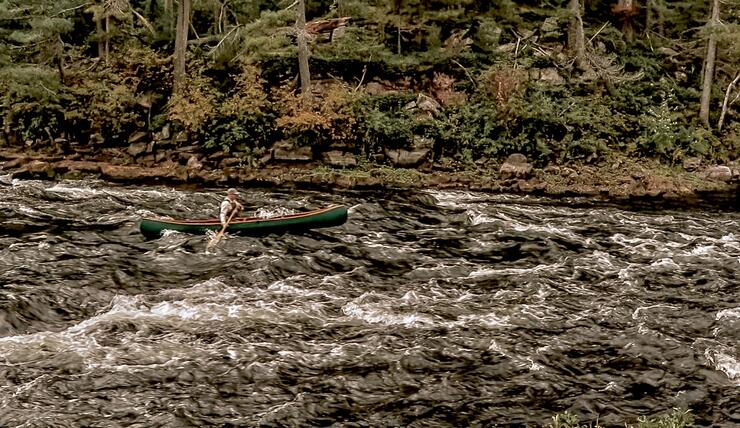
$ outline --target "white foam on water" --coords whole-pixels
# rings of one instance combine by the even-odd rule
[[[715,369],[726,374],[729,379],[733,380],[736,385],[740,386],[740,363],[737,356],[733,356],[722,350],[714,348],[707,348],[704,353],[705,358],[713,365]]]
[[[227,318],[233,318],[238,317],[241,312],[242,307],[238,305],[236,306],[224,307],[223,305],[210,303],[200,304],[193,304],[183,301],[176,301],[174,302],[162,302],[151,307],[148,311],[153,315],[164,318],[178,318],[182,320],[204,321],[221,321]]]
[[[113,298],[109,307],[104,312],[58,332],[43,331],[31,334],[11,336],[0,338],[0,359],[20,363],[28,358],[38,359],[40,355],[53,355],[71,351],[82,357],[86,364],[90,367],[104,365],[117,366],[116,357],[126,357],[126,351],[115,348],[108,348],[97,343],[96,337],[101,327],[120,322],[133,322],[145,326],[165,321],[177,324],[187,321],[204,322],[242,317],[246,314],[252,315],[252,309],[239,305],[227,305],[210,302],[199,303],[186,300],[164,301],[152,304],[146,303],[141,296],[124,296],[118,295]],[[210,280],[184,290],[177,290],[186,298],[195,294],[200,298],[208,297],[202,293],[210,288],[218,285],[218,280]],[[186,344],[176,344],[172,350],[166,352],[164,357],[186,356],[189,351]],[[171,291],[163,291],[164,296]],[[101,363],[101,356],[106,362]],[[155,360],[161,357],[153,356]],[[183,349],[177,350],[178,345]]]
[[[529,370],[532,371],[540,371],[544,369],[545,368],[544,366],[540,364],[535,362],[531,357],[527,357],[525,360],[529,362]]]
[[[89,199],[98,195],[102,193],[100,190],[89,187],[84,187],[72,186],[67,183],[59,182],[50,187],[45,189],[45,191],[50,192],[62,194],[71,198],[79,200]]]
[[[397,325],[407,327],[412,327],[429,326],[433,324],[433,320],[424,315],[415,313],[409,314],[395,314],[381,308],[365,307],[352,303],[348,303],[342,307],[342,312],[349,317],[361,320],[371,324]]]
[[[636,308],[633,312],[632,317],[634,320],[643,319],[651,315],[647,312],[651,309],[664,308],[672,310],[679,310],[680,308],[676,306],[664,304],[657,304],[655,305],[643,306]],[[645,311],[646,315],[640,315]]]
[[[698,246],[690,251],[688,254],[692,256],[698,256],[709,255],[716,252],[715,249],[716,247],[713,245],[705,245],[703,246]]]
[[[423,327],[435,325],[435,320],[431,317],[427,315],[415,312],[407,313],[395,313],[392,308],[398,307],[398,301],[382,295],[378,295],[371,293],[366,293],[346,304],[342,308],[342,313],[351,318],[358,319],[371,324],[398,325],[408,327]]]
[[[554,314],[549,313],[554,307],[540,304],[535,305],[527,304],[523,304],[518,307],[519,313],[523,315],[541,322],[546,323],[561,320],[561,316]]]
[[[740,319],[740,307],[736,307],[738,308],[730,308],[722,310],[717,313],[715,317],[716,320],[722,320],[723,318],[736,319]]]
[[[680,265],[676,264],[674,260],[670,258],[662,258],[650,264],[650,267],[657,268],[680,269]]]
[[[267,288],[271,295],[284,295],[295,296],[303,298],[312,297],[323,297],[331,299],[337,299],[337,296],[334,295],[327,292],[322,289],[309,289],[300,287],[292,284],[293,283],[305,284],[309,282],[309,277],[305,275],[295,275],[282,280],[278,280],[270,284]],[[326,279],[326,277],[322,279],[322,284]]]
[[[544,271],[550,271],[562,267],[564,263],[556,263],[554,264],[542,264],[529,268],[506,268],[502,269],[486,268],[477,269],[469,274],[468,278],[476,279],[492,277],[507,276],[517,276],[527,274],[532,274]]]
[[[494,311],[486,314],[464,315],[457,318],[459,319],[451,324],[456,325],[466,326],[473,325],[479,325],[491,329],[497,329],[513,327],[515,326],[510,321],[512,316],[505,314],[500,314]]]
[[[605,391],[603,392],[610,391],[618,390],[620,389],[618,385],[618,384],[613,381],[609,381],[606,386],[602,389],[599,391]]]

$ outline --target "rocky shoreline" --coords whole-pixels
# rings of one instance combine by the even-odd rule
[[[224,157],[222,153],[203,155],[189,147],[163,159],[139,159],[135,150],[104,151],[93,154],[83,150],[63,154],[32,152],[0,148],[0,174],[19,179],[40,179],[45,180],[95,178],[122,183],[189,185],[208,187],[231,186],[267,188],[326,190],[367,190],[456,189],[498,193],[545,196],[557,198],[570,197],[584,197],[591,200],[630,205],[685,207],[705,207],[734,210],[740,206],[740,170],[737,164],[721,165],[703,165],[699,159],[687,161],[682,167],[670,167],[652,160],[617,159],[594,164],[549,165],[543,168],[535,168],[522,154],[515,154],[499,165],[491,162],[472,169],[456,169],[448,165],[426,163],[413,167],[373,165],[358,165],[354,157],[336,153],[316,161],[306,152],[274,149],[254,166]],[[414,157],[414,153],[395,153],[396,159]]]

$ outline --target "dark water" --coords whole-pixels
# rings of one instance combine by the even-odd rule
[[[207,237],[174,233],[146,242],[137,231],[136,219],[151,214],[185,217],[213,216],[220,197],[213,193],[153,187],[116,187],[100,182],[10,182],[5,177],[0,194],[0,426],[141,426],[339,426],[348,427],[543,426],[554,413],[566,410],[609,427],[679,407],[690,408],[701,426],[737,426],[740,414],[740,214],[700,212],[633,212],[612,208],[567,208],[551,201],[453,192],[381,195],[244,192],[246,203],[276,214],[341,202],[352,208],[347,225],[293,236],[229,237],[211,255],[204,252]]]

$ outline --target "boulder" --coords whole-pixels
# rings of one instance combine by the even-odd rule
[[[334,29],[331,34],[331,41],[334,42],[339,40],[345,36],[346,34],[346,27],[340,27]]]
[[[99,162],[89,161],[80,161],[66,160],[62,160],[54,163],[54,169],[59,172],[65,173],[66,172],[74,172],[96,174],[100,172],[100,168],[101,164]]]
[[[183,144],[188,142],[189,138],[188,132],[184,131],[180,131],[175,137],[175,142],[179,145]]]
[[[365,87],[366,92],[371,95],[382,95],[396,92],[391,89],[386,88],[382,83],[376,82],[369,82]]]
[[[540,70],[539,80],[548,83],[552,85],[562,85],[566,83],[565,79],[558,72],[557,68],[553,67],[551,67]]]
[[[22,165],[18,170],[13,173],[13,178],[53,178],[55,174],[54,169],[51,163],[45,161],[35,160],[31,160],[31,161]]]
[[[557,17],[547,17],[544,21],[539,30],[543,33],[557,32],[561,30],[561,26],[558,22]]]
[[[89,139],[89,143],[92,145],[102,145],[105,143],[105,139],[98,133],[94,133],[90,135]]]
[[[155,161],[156,163],[160,163],[167,159],[169,157],[169,153],[165,151],[158,151],[155,156]]]
[[[191,157],[195,155],[198,150],[198,146],[184,146],[186,147],[181,147],[175,150],[176,154],[177,154],[177,158],[180,162],[187,163]]]
[[[667,47],[660,47],[655,50],[660,54],[669,57],[673,57],[679,55],[679,52],[671,48]]]
[[[729,182],[732,180],[733,176],[732,170],[727,166],[713,166],[704,171],[704,177],[709,180],[724,182]]]
[[[137,164],[149,167],[152,167],[156,162],[156,158],[154,154],[147,154],[137,159]]]
[[[441,105],[437,101],[432,98],[428,96],[423,94],[419,94],[416,101],[416,105],[418,109],[434,114],[435,114],[441,109]]]
[[[526,157],[522,154],[517,153],[510,155],[502,165],[499,172],[501,179],[505,180],[514,178],[525,179],[531,174],[533,168],[532,164],[528,163]]]
[[[127,153],[131,156],[135,158],[147,152],[148,144],[144,142],[136,142],[131,144],[130,144],[127,150]]]
[[[497,52],[502,53],[506,53],[513,52],[516,48],[516,43],[511,42],[513,43],[508,43],[501,45],[499,45],[496,49]]]
[[[340,151],[332,151],[324,153],[323,158],[324,162],[330,166],[340,168],[354,167],[357,165],[357,161],[354,155],[350,153],[344,153]]]
[[[222,151],[218,151],[213,153],[212,153],[207,156],[209,160],[216,161],[220,160],[226,157],[226,153]]]
[[[309,162],[313,160],[313,155],[311,147],[306,146],[298,147],[292,147],[291,143],[284,142],[274,144],[272,152],[272,160],[280,162],[289,162],[293,163],[298,162]]]
[[[183,179],[182,174],[178,174],[178,171],[169,168],[161,167],[147,168],[135,166],[114,165],[105,163],[101,165],[101,174],[103,178],[118,181],[149,180],[157,180],[172,179],[176,178]],[[187,173],[185,173],[184,178],[187,178]]]
[[[683,168],[687,171],[696,171],[700,168],[701,164],[701,159],[696,157],[690,157],[692,158],[688,158],[683,161]]]
[[[197,171],[201,169],[202,169],[203,165],[199,160],[197,156],[193,155],[188,160],[186,164],[186,166],[188,170]]]
[[[239,165],[241,161],[239,158],[233,157],[227,157],[229,158],[225,158],[220,161],[220,166],[223,167],[234,167]]]
[[[18,168],[30,160],[30,158],[19,156],[4,163],[0,169],[2,169],[6,170]]]
[[[129,144],[139,143],[140,142],[146,138],[148,134],[147,133],[142,131],[138,131],[129,136],[128,141]]]
[[[428,148],[432,148],[434,146],[435,140],[431,138],[421,136],[417,135],[414,135],[413,140],[413,147],[416,149]]]
[[[387,157],[395,167],[406,168],[413,168],[418,166],[427,161],[431,150],[427,148],[422,148],[409,151],[401,149],[397,150],[387,150],[385,153]]]

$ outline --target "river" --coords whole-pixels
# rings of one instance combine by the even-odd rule
[[[649,211],[571,201],[447,191],[362,193],[279,192],[243,190],[244,203],[264,213],[288,213],[338,202],[350,207],[346,225],[299,234],[253,238],[227,235],[214,251],[204,252],[208,237],[174,233],[146,242],[136,226],[141,216],[214,217],[224,189],[118,186],[99,181],[21,181],[4,178],[0,185],[0,427],[223,426],[462,427],[473,426],[545,426],[556,413],[568,410],[584,420],[617,427],[642,415],[666,414],[672,407],[690,408],[698,426],[737,426],[740,422],[740,213],[702,210]]]

